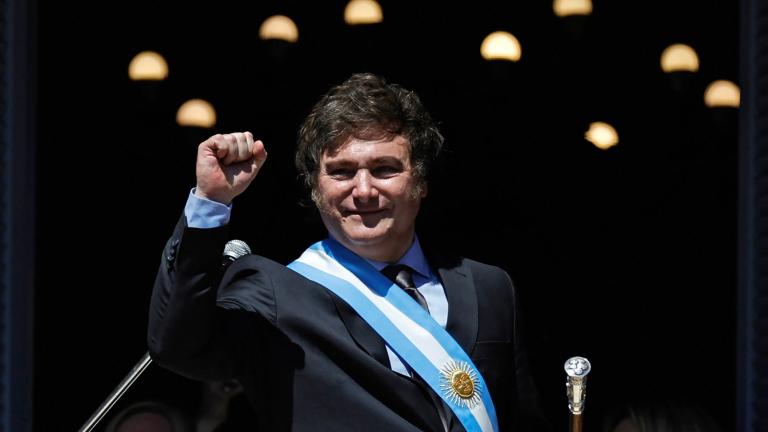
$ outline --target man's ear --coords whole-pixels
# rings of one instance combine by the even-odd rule
[[[422,199],[426,197],[428,193],[428,186],[426,182],[423,182],[423,183],[421,187],[420,198],[422,198]]]

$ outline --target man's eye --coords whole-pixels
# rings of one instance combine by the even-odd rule
[[[328,175],[336,179],[346,179],[353,178],[355,174],[354,170],[349,169],[337,168],[339,169],[335,169],[329,170]]]
[[[386,177],[394,175],[400,172],[398,168],[391,166],[383,166],[372,169],[372,175],[376,177]]]

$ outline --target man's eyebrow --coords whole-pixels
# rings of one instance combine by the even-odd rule
[[[338,159],[334,160],[326,161],[325,164],[327,166],[339,167],[342,166],[352,166],[357,164],[353,161],[348,159]]]
[[[357,165],[358,161],[351,159],[341,158],[328,161],[326,163],[327,166],[353,166]],[[375,163],[395,163],[398,165],[402,165],[402,161],[398,158],[394,156],[381,156],[372,159],[366,162]]]
[[[403,164],[402,163],[400,159],[394,156],[380,156],[382,157],[375,158],[374,157],[373,162],[380,163],[386,162],[387,163],[395,162],[399,165]]]

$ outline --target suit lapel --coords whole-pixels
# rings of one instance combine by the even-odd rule
[[[466,353],[471,356],[477,339],[478,327],[478,307],[476,291],[471,273],[463,261],[447,261],[439,257],[429,257],[434,260],[433,268],[438,268],[438,274],[444,289],[448,303],[448,316],[446,330],[459,344]],[[333,293],[328,291],[342,320],[353,338],[360,347],[384,366],[390,367],[389,359],[383,339],[343,300]]]
[[[434,264],[438,269],[438,273],[448,301],[448,315],[446,327],[447,332],[452,336],[466,353],[471,357],[476,342],[478,330],[478,305],[475,285],[469,270],[462,260],[448,260],[439,256],[432,256]],[[464,428],[456,417],[454,413],[450,413],[449,428],[450,432],[463,431]]]
[[[368,325],[362,317],[353,310],[351,306],[335,294],[329,290],[328,292],[333,300],[341,318],[356,343],[365,351],[383,365],[389,368],[390,366],[389,359],[383,339]]]
[[[446,330],[459,344],[466,353],[471,356],[477,339],[478,327],[478,307],[476,290],[471,273],[462,260],[461,262],[452,266],[440,267],[438,271],[448,302],[448,316]]]
[[[343,300],[332,292],[328,291],[336,306],[338,312],[342,320],[355,341],[366,352],[387,368],[391,367],[385,345],[383,339]],[[421,410],[420,413],[424,421],[431,425],[428,430],[442,430],[442,423],[438,412],[438,408],[433,405],[434,410]],[[424,401],[433,404],[430,387],[421,380],[401,375],[397,373],[392,374],[407,382],[418,387],[424,392],[425,397]]]

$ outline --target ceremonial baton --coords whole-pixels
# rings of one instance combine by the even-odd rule
[[[570,411],[570,432],[582,432],[584,403],[585,403],[587,374],[590,372],[591,368],[590,362],[585,358],[576,356],[569,359],[565,362],[564,368],[567,375],[567,380],[566,385],[568,401],[568,407]]]

